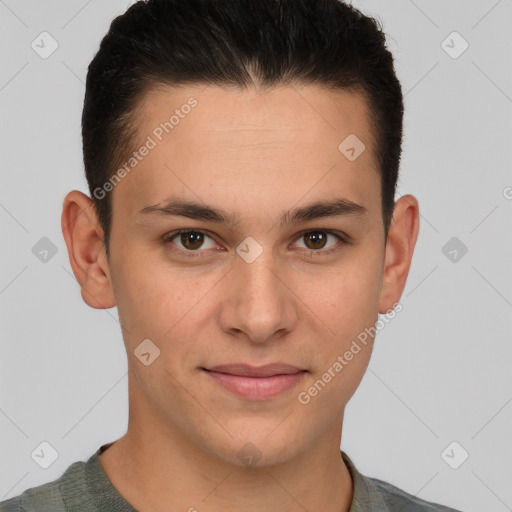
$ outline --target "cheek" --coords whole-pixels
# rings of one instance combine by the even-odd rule
[[[374,323],[377,318],[381,284],[380,260],[374,256],[356,258],[352,261],[342,265],[331,272],[324,275],[322,279],[322,291],[316,295],[315,309],[328,317],[329,324],[337,334],[342,334],[344,338],[355,335],[369,323]]]
[[[318,340],[317,348],[318,362],[313,373],[301,389],[302,394],[296,398],[301,405],[307,408],[312,417],[318,412],[319,416],[325,415],[329,409],[332,421],[337,421],[341,412],[356,390],[367,369],[373,347],[372,329],[378,317],[378,287],[375,283],[379,275],[375,267],[364,264],[357,267],[350,267],[350,272],[339,271],[324,281],[324,293],[316,296],[316,302],[312,306],[334,335]]]
[[[137,345],[142,339],[150,338],[161,350],[163,356],[175,360],[178,352],[182,358],[185,352],[193,350],[193,338],[197,336],[205,316],[204,309],[211,300],[211,292],[220,277],[211,272],[198,275],[185,268],[174,268],[159,261],[144,262],[141,258],[126,258],[118,268],[117,279],[117,289],[119,317],[125,332],[125,341],[130,348]]]
[[[131,344],[145,338],[156,339],[164,332],[172,327],[175,317],[181,313],[169,304],[182,303],[179,299],[182,292],[180,286],[173,286],[172,279],[168,278],[163,270],[158,270],[153,263],[136,254],[126,254],[115,264],[115,270],[111,272],[121,324],[125,331],[125,341]]]

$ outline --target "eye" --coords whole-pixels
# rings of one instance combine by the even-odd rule
[[[214,248],[216,244],[213,239],[202,230],[183,229],[164,236],[163,241],[171,252],[182,254],[197,256],[201,255],[200,249],[204,250]],[[205,238],[210,240],[212,243],[205,245]],[[177,249],[172,246],[177,246]],[[198,253],[196,254],[190,254],[192,253]]]
[[[304,248],[308,250],[309,254],[316,253],[326,254],[327,253],[331,253],[339,249],[339,244],[338,242],[347,243],[342,236],[331,231],[318,229],[308,231],[301,234],[298,240],[305,240],[306,244]],[[328,246],[327,245],[327,241],[330,236],[338,241]]]

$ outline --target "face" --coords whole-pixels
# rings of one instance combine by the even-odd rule
[[[386,277],[386,261],[392,262],[393,255],[386,255],[381,206],[380,185],[365,99],[355,92],[331,92],[315,86],[281,87],[263,93],[252,90],[192,86],[180,89],[163,88],[148,93],[140,103],[139,145],[150,149],[138,151],[137,161],[115,186],[112,195],[113,217],[107,275],[119,314],[130,367],[130,422],[149,432],[181,438],[220,459],[240,466],[244,450],[258,453],[259,465],[281,462],[314,447],[322,439],[340,439],[344,408],[359,384],[368,365],[373,343],[373,336],[360,337],[399,299],[404,283]],[[244,364],[256,367],[280,362],[297,368],[295,375],[253,378],[208,371],[219,365]],[[352,133],[366,146],[355,146],[355,153],[340,144]],[[164,124],[177,109],[172,128]],[[197,204],[186,208],[176,202]]]

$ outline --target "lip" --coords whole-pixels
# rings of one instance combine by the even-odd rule
[[[217,383],[238,396],[248,400],[255,401],[267,400],[287,391],[297,385],[307,371],[284,363],[273,363],[267,365],[256,367],[245,364],[235,364],[215,366],[210,368],[200,368],[206,375]]]
[[[250,377],[269,377],[277,375],[285,375],[299,373],[301,369],[285,363],[273,363],[260,366],[254,366],[243,363],[238,363],[234,364],[229,364],[210,367],[204,369],[234,375]]]

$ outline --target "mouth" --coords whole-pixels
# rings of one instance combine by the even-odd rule
[[[280,363],[273,363],[268,365],[257,367],[245,364],[236,364],[215,366],[209,368],[201,367],[201,371],[214,382],[234,394],[246,400],[257,401],[268,400],[285,392],[296,386],[307,372],[307,371],[288,364]]]

